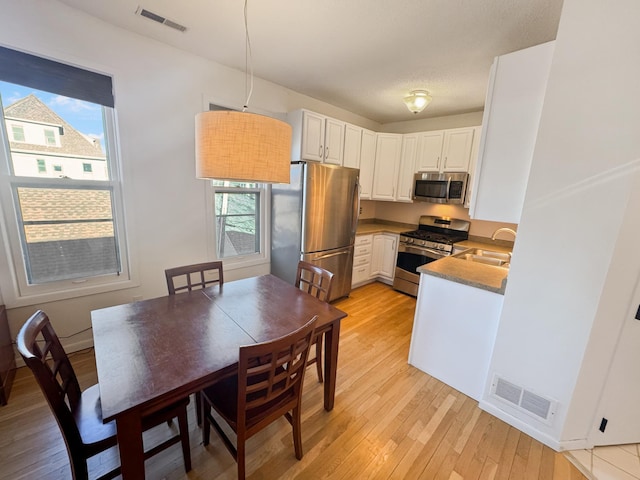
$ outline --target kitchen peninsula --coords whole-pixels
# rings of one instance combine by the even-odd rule
[[[420,281],[409,356],[409,363],[478,401],[482,397],[502,307],[508,272],[506,268],[469,261],[458,255],[484,248],[499,252],[510,252],[509,248],[470,241],[460,243],[462,252],[430,263],[419,268]]]

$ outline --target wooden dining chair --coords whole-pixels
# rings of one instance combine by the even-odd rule
[[[17,347],[26,364],[32,371],[55,417],[65,442],[70,461],[70,465],[73,479],[88,479],[88,470],[87,459],[117,445],[116,428],[115,422],[103,423],[102,418],[98,383],[81,392],[75,372],[46,314],[38,309],[23,325],[17,337]],[[144,431],[178,417],[179,433],[144,453],[145,460],[174,444],[181,442],[185,471],[191,471],[191,463],[187,414],[188,398],[143,418],[142,425]],[[114,478],[120,474],[120,467],[100,476],[98,480],[106,480]]]
[[[191,291],[195,289],[205,288],[211,285],[218,284],[222,286],[224,282],[222,261],[211,261],[166,269],[165,274],[169,296],[182,291]],[[196,412],[197,425],[202,425],[201,408],[201,397],[199,392],[194,393]],[[216,278],[206,278],[207,272],[217,272]]]
[[[204,446],[209,444],[210,426],[213,425],[226,447],[236,460],[239,480],[245,480],[245,441],[283,415],[292,425],[295,455],[298,460],[303,456],[301,429],[301,407],[302,389],[306,363],[314,332],[317,315],[303,326],[290,334],[272,341],[240,347],[239,354],[238,374],[222,380],[202,392],[202,403],[204,424],[202,437]],[[236,434],[236,447],[231,441],[210,411],[212,406]]]
[[[329,302],[330,298],[334,274],[325,269],[301,260],[298,264],[295,286],[323,301]],[[316,369],[319,382],[323,383],[322,364],[322,351],[324,332],[317,332],[313,342],[315,345],[315,357],[308,360],[308,365],[316,364]]]
[[[166,269],[165,273],[168,291],[170,295],[184,291],[192,291],[193,289],[204,288],[214,284],[218,284],[222,285],[224,281],[223,274],[223,266],[222,261],[212,261]],[[206,278],[206,272],[217,271],[216,278]]]

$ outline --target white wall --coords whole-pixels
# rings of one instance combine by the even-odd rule
[[[97,308],[132,301],[134,297],[151,298],[167,293],[163,271],[167,267],[205,260],[207,255],[205,196],[205,182],[195,178],[194,157],[194,117],[210,101],[240,108],[244,100],[244,74],[109,25],[53,0],[0,0],[0,44],[113,75],[121,154],[124,168],[125,206],[133,255],[133,265],[137,272],[140,286],[133,289],[8,310],[11,331],[14,337],[22,322],[38,307],[46,311],[62,337],[87,329],[90,325],[90,310]],[[256,78],[251,107],[280,114],[303,107],[375,130],[379,129],[379,124],[335,107]],[[86,346],[91,343],[91,332],[87,331],[64,341],[69,350]],[[227,280],[269,271],[269,265],[258,269],[224,272]]]
[[[640,264],[623,261],[633,242],[619,240],[621,228],[638,238],[638,225],[627,222],[628,215],[637,215],[638,205],[628,205],[631,192],[640,187],[636,164],[640,156],[640,100],[636,94],[637,80],[640,76],[640,33],[636,22],[639,12],[637,0],[624,0],[604,3],[597,0],[565,0],[536,145],[511,271],[489,376],[498,374],[541,395],[558,400],[558,412],[552,424],[546,425],[501,404],[486,394],[481,406],[556,449],[586,446],[596,407],[632,291]]]

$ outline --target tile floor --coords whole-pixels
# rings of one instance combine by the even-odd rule
[[[590,450],[575,450],[566,452],[567,457],[587,476],[594,480],[636,480],[640,479],[640,444],[631,444],[627,445],[596,447]]]

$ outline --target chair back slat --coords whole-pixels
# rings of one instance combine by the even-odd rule
[[[17,347],[27,366],[31,369],[65,436],[65,441],[81,443],[80,436],[73,413],[77,408],[81,398],[81,390],[76,375],[65,351],[46,314],[38,309],[27,321],[21,329],[17,337]]]
[[[170,295],[184,291],[191,291],[195,289],[205,288],[211,285],[217,284],[222,285],[224,281],[223,274],[223,265],[221,261],[213,261],[166,269],[165,273],[168,291]],[[214,278],[205,278],[208,272],[215,273]]]
[[[330,298],[334,274],[325,269],[301,260],[298,264],[295,286],[323,301],[328,302]]]
[[[238,424],[251,422],[253,413],[262,414],[271,406],[278,406],[291,402],[299,401],[309,349],[312,343],[314,327],[318,316],[314,316],[311,320],[299,329],[284,337],[268,342],[241,347],[239,357],[238,390]]]

